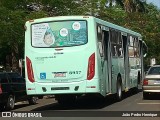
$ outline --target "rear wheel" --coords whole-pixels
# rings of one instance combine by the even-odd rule
[[[15,99],[13,95],[9,95],[7,102],[5,108],[6,106],[6,110],[12,110],[14,108],[15,104]]]
[[[141,84],[141,76],[140,72],[138,72],[137,81],[138,83],[136,84]]]
[[[117,79],[117,90],[116,97],[118,101],[121,101],[122,97],[122,85],[121,78],[119,76]]]

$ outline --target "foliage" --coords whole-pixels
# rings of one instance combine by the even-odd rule
[[[146,2],[141,0],[106,0],[91,0],[46,0],[0,0],[0,35],[1,33],[0,40],[0,50],[5,52],[1,52],[0,57],[0,62],[6,63],[6,59],[5,56],[14,52],[17,59],[23,58],[24,54],[24,25],[26,20],[50,16],[73,15],[92,15],[108,21],[125,27],[131,29],[140,33],[143,35],[143,39],[147,44],[149,49],[147,58],[145,60],[149,65],[149,59],[154,56],[159,62],[160,60],[160,21],[160,11],[156,7],[151,4],[146,4]]]

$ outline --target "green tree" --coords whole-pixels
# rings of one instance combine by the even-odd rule
[[[125,11],[130,13],[137,12],[144,12],[145,10],[145,1],[143,0],[109,0],[107,1],[110,8],[111,6],[112,8],[113,4],[120,5]]]
[[[156,57],[160,62],[160,53],[157,51],[160,51],[160,11],[154,6],[150,4],[146,4],[145,0],[66,0],[68,1],[60,0],[20,0],[0,0],[0,35],[1,33],[0,40],[0,50],[5,52],[0,53],[0,62],[6,62],[5,56],[10,55],[13,51],[17,59],[24,57],[24,30],[25,32],[24,25],[26,20],[39,18],[51,16],[72,15],[92,15],[116,24],[120,25],[138,32],[143,35],[143,40],[145,40],[149,48],[148,55],[148,62],[150,57]]]
[[[31,12],[25,7],[23,6],[27,6],[25,4],[26,1],[22,2],[23,1],[19,2],[19,0],[7,1],[6,3],[6,0],[1,0],[0,3],[0,13],[1,11],[0,18],[0,28],[1,26],[0,32],[1,36],[0,37],[0,49],[4,51],[3,54],[0,55],[0,59],[5,65],[7,61],[6,58],[6,56],[10,56],[11,61],[12,61],[13,58],[16,58],[16,62],[10,62],[7,64],[11,67],[15,66],[17,70],[18,66],[18,60],[24,56],[24,25],[25,21],[29,18],[34,18],[44,17],[44,15],[38,13],[43,13],[42,11],[38,12],[36,12],[36,15],[35,14],[35,12]],[[35,16],[33,16],[34,14]]]

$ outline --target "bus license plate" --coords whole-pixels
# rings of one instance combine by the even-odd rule
[[[59,77],[66,77],[66,72],[54,72],[54,78]]]

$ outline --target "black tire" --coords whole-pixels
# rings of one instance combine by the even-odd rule
[[[7,102],[5,106],[6,111],[7,110],[11,110],[14,109],[15,103],[15,97],[13,95],[9,95],[8,98]]]
[[[28,101],[30,105],[34,105],[37,104],[38,97],[34,96],[30,96],[32,97],[29,97]]]
[[[138,73],[137,80],[137,84],[141,84],[141,75],[139,71]]]
[[[119,76],[117,79],[117,90],[116,97],[117,101],[121,101],[122,99],[122,85],[121,78]]]
[[[149,93],[145,92],[143,92],[143,99],[145,100],[149,99]]]

